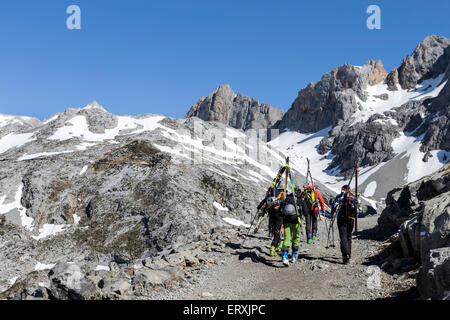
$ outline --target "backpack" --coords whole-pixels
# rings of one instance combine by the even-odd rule
[[[318,207],[318,203],[315,191],[315,188],[306,188],[304,192],[304,198],[306,205],[307,203],[308,208],[313,209],[316,207]]]
[[[285,216],[292,216],[297,215],[297,213],[294,205],[290,203],[286,203],[282,208],[282,214]]]
[[[349,218],[355,218],[357,214],[357,208],[353,200],[354,199],[350,200],[346,197],[342,197],[341,202],[340,210],[339,215],[342,216]]]

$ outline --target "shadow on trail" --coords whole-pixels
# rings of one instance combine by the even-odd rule
[[[331,263],[334,264],[342,264],[341,261],[341,259],[336,257],[313,257],[308,254],[300,253],[299,256],[299,260],[302,259],[308,260],[309,261],[313,261],[318,260]]]
[[[236,251],[232,255],[237,255],[239,260],[251,259],[252,263],[261,263],[266,265],[270,267],[279,268],[284,268],[284,266],[280,266],[280,264],[275,261],[267,259],[263,256],[271,256],[260,246],[246,246],[242,243],[237,243],[229,242],[224,245]],[[237,251],[238,250],[246,250],[244,251]]]
[[[367,229],[353,233],[356,239],[365,240],[384,241],[386,240],[391,236],[387,234],[380,231],[378,224],[372,228],[371,229]]]
[[[413,287],[407,290],[399,291],[396,292],[391,296],[390,297],[375,299],[379,301],[402,300],[421,300],[420,294],[419,293],[417,287]]]
[[[246,246],[245,247],[243,243],[235,243],[229,242],[225,244],[226,246],[234,250],[249,250],[247,251],[255,250],[259,251],[261,254],[265,254],[265,251],[260,247],[262,246],[254,246],[252,247]]]
[[[238,255],[239,259],[240,260],[244,260],[248,258],[252,260],[252,262],[257,263],[261,263],[270,267],[277,268],[286,268],[278,263],[272,260],[269,260],[259,255],[255,252],[249,251],[245,252],[237,252],[232,254],[234,255]]]

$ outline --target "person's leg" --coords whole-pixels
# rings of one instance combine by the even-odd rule
[[[283,264],[287,265],[288,266],[289,265],[288,256],[289,248],[291,247],[292,239],[292,235],[293,229],[292,227],[293,225],[289,223],[285,223],[287,224],[284,224],[284,229],[285,233],[284,235],[283,250]]]
[[[273,237],[272,246],[277,247],[280,243],[281,239],[281,235],[282,219],[280,219],[279,215],[274,215],[272,219],[273,219],[272,224],[272,231]]]
[[[298,257],[298,253],[300,244],[300,238],[301,228],[300,224],[296,224],[293,226],[292,239],[292,261],[294,262],[296,261]]]
[[[273,236],[274,220],[274,215],[271,213],[269,213],[268,216],[269,218],[268,227],[270,235],[271,236]]]
[[[271,256],[276,256],[275,252],[276,250],[281,251],[282,242],[281,241],[281,230],[283,222],[283,220],[281,216],[280,215],[276,215],[273,224],[274,224],[273,231],[274,235],[271,248]]]
[[[278,251],[281,252],[282,247],[283,243],[282,244],[283,238],[282,239],[283,231],[283,218],[281,215],[277,215],[276,221],[275,222],[277,230],[279,236],[279,240],[277,246]]]
[[[285,230],[283,246],[282,250],[285,251],[289,251],[290,248],[292,243],[292,224],[288,223],[287,222],[284,226],[284,230]]]
[[[275,218],[274,214],[270,213],[269,214],[269,222],[268,226],[269,230],[269,234],[272,239],[270,250],[270,256],[275,256],[275,248],[274,244],[275,242]]]
[[[307,242],[310,243],[312,238],[312,215],[309,208],[305,214],[306,224],[306,228]]]
[[[312,212],[312,239],[315,240],[317,235],[318,227],[318,213]]]
[[[337,222],[339,232],[340,240],[340,247],[342,255],[345,261],[348,253],[347,250],[348,247],[347,242],[348,238],[346,237],[348,236],[347,231],[347,224],[345,220],[343,219],[338,219]]]
[[[352,240],[352,235],[354,227],[354,221],[353,219],[349,219],[347,223],[347,251],[348,257],[350,260],[351,256]]]

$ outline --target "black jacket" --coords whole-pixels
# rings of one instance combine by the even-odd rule
[[[339,209],[338,214],[338,218],[344,219],[348,218],[352,218],[356,217],[357,213],[357,203],[356,199],[352,198],[349,202],[348,198],[344,195],[340,194],[338,195],[337,195],[333,202],[332,207],[331,216],[334,216],[335,212]]]

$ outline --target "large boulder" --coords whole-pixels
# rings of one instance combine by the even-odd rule
[[[420,294],[427,299],[441,299],[450,300],[450,247],[445,247],[443,248],[435,249],[431,250],[427,256],[417,277],[417,283]]]
[[[386,207],[378,220],[378,224],[381,230],[388,234],[399,231],[399,240],[402,253],[405,258],[412,257],[421,262],[421,268],[417,278],[417,286],[423,298],[440,299],[449,298],[450,278],[450,250],[450,162],[444,168],[432,175],[400,188],[391,191],[386,200]]]
[[[448,213],[448,209],[450,193],[450,162],[444,168],[432,175],[423,178],[417,181],[404,186],[403,188],[397,188],[389,192],[386,199],[386,207],[381,214],[378,220],[378,224],[381,230],[386,233],[394,233],[406,222],[412,219],[416,219],[420,216],[425,218],[420,220],[424,227],[430,230],[437,230],[431,222],[439,218],[443,214]]]
[[[51,297],[60,300],[88,300],[99,299],[101,295],[99,288],[94,281],[86,276],[85,272],[83,272],[79,266],[75,264],[63,262],[59,262],[49,272],[50,287]]]

